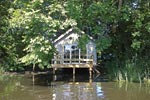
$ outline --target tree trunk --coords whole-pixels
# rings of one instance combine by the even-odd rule
[[[123,2],[123,0],[118,0],[118,10],[120,10],[122,6]]]
[[[142,82],[140,73],[138,73],[138,76],[140,84],[140,86]]]
[[[35,62],[33,65],[33,73],[35,70]]]

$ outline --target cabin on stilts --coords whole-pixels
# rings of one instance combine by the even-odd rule
[[[78,68],[88,68],[89,70],[90,75],[91,75],[94,64],[95,66],[97,62],[96,47],[96,46],[92,38],[91,38],[85,46],[86,50],[85,49],[83,53],[83,51],[80,47],[79,49],[78,43],[79,37],[85,33],[81,31],[77,28],[71,28],[64,33],[63,33],[54,40],[53,43],[57,51],[57,53],[55,53],[53,58],[52,61],[52,69],[53,67],[54,71],[59,68],[73,68],[73,74],[75,74],[75,69]]]

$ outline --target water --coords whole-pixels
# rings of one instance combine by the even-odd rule
[[[92,83],[90,79],[89,81],[88,75],[77,75],[74,79],[72,75],[59,75],[57,76],[57,80],[53,81],[53,76],[50,74],[41,74],[39,75],[34,75],[34,77],[31,75],[1,75],[0,78],[0,100],[150,100],[150,87],[144,84],[134,83],[129,83],[119,82],[121,83],[115,82],[108,82],[105,80],[99,78],[91,80],[93,81]],[[32,81],[34,78],[34,82]]]

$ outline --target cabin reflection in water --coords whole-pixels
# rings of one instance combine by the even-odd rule
[[[64,85],[60,85],[59,86],[60,82],[56,82],[51,84],[57,84],[56,87],[53,88],[53,92],[52,96],[53,96],[52,100],[93,100],[93,99],[95,100],[104,99],[104,95],[101,87],[101,83],[91,82],[93,83],[79,82],[72,82],[65,84],[61,83]]]
[[[32,81],[31,76],[29,79],[29,76],[17,77],[14,76],[1,78],[0,83],[0,100],[150,100],[150,86],[145,84],[131,83],[121,82],[87,82],[87,79],[83,79],[78,81],[77,76],[75,81],[73,82],[68,80],[68,78],[62,77],[62,80],[60,80],[52,81],[52,76],[48,75],[35,75],[35,81]],[[80,74],[81,77],[86,78],[85,76],[81,75]],[[69,80],[73,80],[71,79],[69,79]]]

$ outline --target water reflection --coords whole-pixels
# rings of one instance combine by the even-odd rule
[[[98,100],[98,98],[104,98],[103,91],[102,92],[100,83],[87,83],[79,82],[81,83],[75,82],[71,83],[71,82],[66,84],[65,83],[61,85],[54,88],[53,91],[53,96],[52,100]],[[61,83],[57,83],[55,84],[59,84]]]
[[[31,75],[21,75],[5,76],[0,76],[0,100],[149,100],[150,96],[150,87],[144,84],[133,83],[129,83],[121,82],[120,83],[116,82],[105,82],[103,78],[97,77],[99,78],[95,80],[101,80],[100,82],[94,81],[94,77],[92,80],[94,82],[90,82],[89,79],[88,75],[77,75],[73,81],[73,76],[69,75],[57,75],[57,77],[55,81],[53,80],[53,76],[50,74],[37,74],[39,75],[34,75],[34,81],[32,81],[33,76]]]

